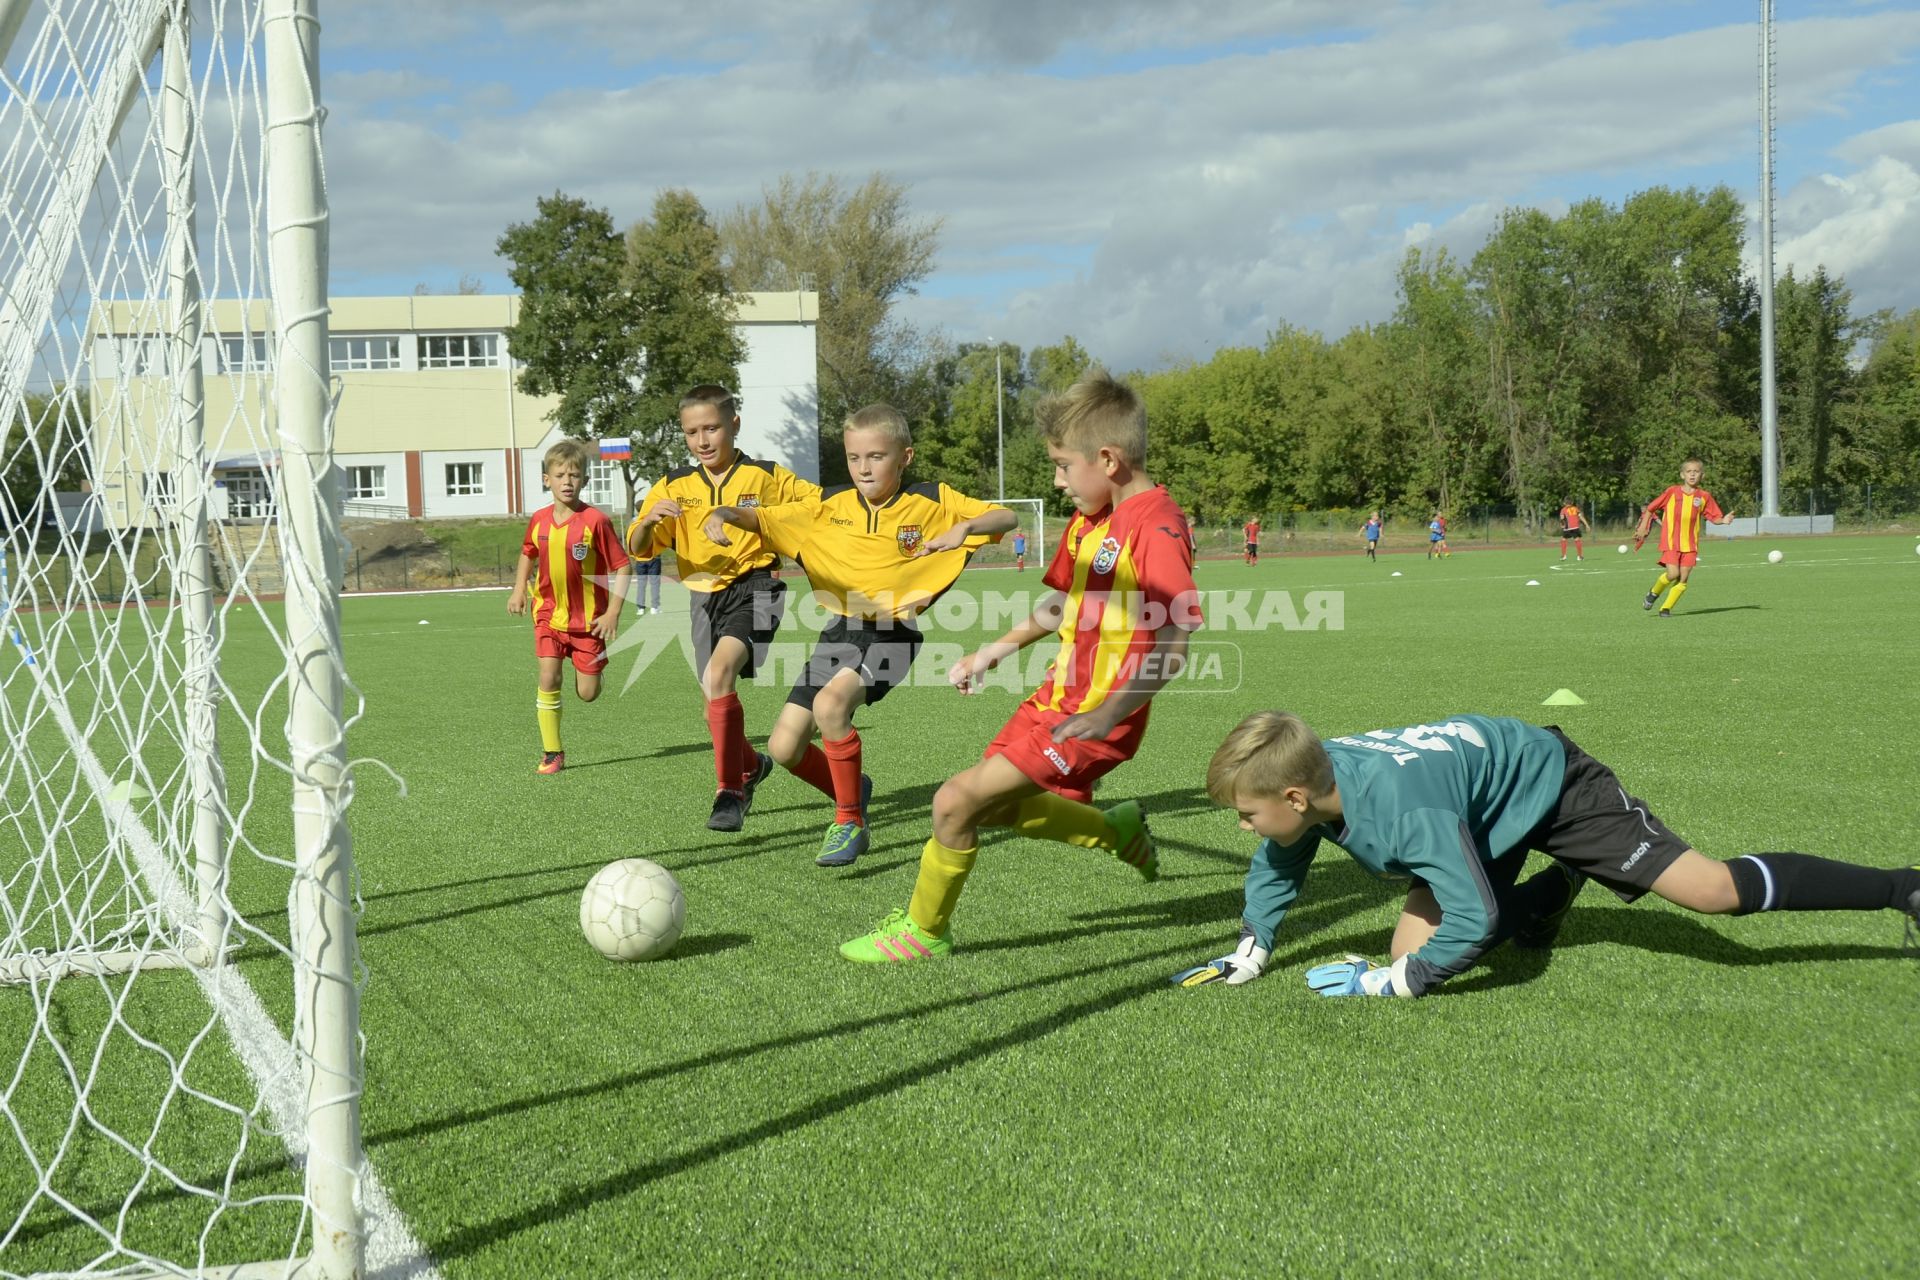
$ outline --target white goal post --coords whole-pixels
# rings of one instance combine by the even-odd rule
[[[321,158],[318,0],[0,0],[0,567],[0,1190],[0,1275],[361,1277],[366,1269],[368,1206],[383,1203],[362,1156],[357,902],[348,825],[348,686],[341,657],[339,491],[333,459],[327,299],[328,215]],[[273,458],[271,515],[244,528],[224,518],[221,475],[233,457]],[[217,544],[248,542],[232,573],[215,576]],[[280,973],[257,995],[241,967]]]
[[[1030,565],[1036,565],[1044,570],[1047,564],[1046,511],[1045,500],[1037,498],[1018,498],[1002,497],[994,500],[995,504],[1011,509],[1020,517],[1021,523],[1018,528],[1027,531],[1029,539],[1028,556]],[[1010,545],[1004,538],[1002,545]]]

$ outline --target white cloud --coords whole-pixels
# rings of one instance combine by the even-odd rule
[[[1562,189],[1611,194],[1612,176],[1688,171],[1752,155],[1756,116],[1752,25],[1727,26],[1623,45],[1581,45],[1600,7],[1509,4],[1495,23],[1476,5],[1366,8],[1374,29],[1347,37],[1328,29],[1350,10],[1314,0],[1267,19],[1265,5],[1128,2],[1105,9],[1044,0],[976,6],[920,0],[887,9],[847,0],[795,9],[724,0],[696,9],[587,0],[514,6],[476,0],[521,30],[596,31],[598,43],[645,31],[656,56],[724,53],[750,34],[758,55],[712,73],[674,72],[616,91],[578,89],[537,98],[515,113],[465,100],[463,117],[378,117],[362,93],[337,101],[328,136],[337,272],[417,278],[502,269],[491,247],[508,222],[532,216],[534,198],[559,188],[610,207],[622,222],[642,216],[661,186],[689,186],[716,212],[748,199],[782,172],[816,169],[857,177],[881,169],[911,184],[915,210],[944,218],[941,297],[913,301],[908,314],[970,337],[990,332],[1030,344],[1073,332],[1102,357],[1125,367],[1260,339],[1283,320],[1332,334],[1391,313],[1394,269],[1409,242],[1471,254],[1507,203],[1545,204]],[[1839,189],[1795,187],[1779,224],[1819,253],[1847,238],[1863,273],[1899,260],[1913,242],[1909,127],[1892,125],[1853,138]],[[1863,77],[1905,75],[1899,61],[1920,43],[1920,12],[1788,23],[1793,75],[1779,102],[1783,122],[1849,110]],[[1318,33],[1318,41],[1173,65],[1069,76],[1030,70],[1069,48],[1211,47],[1228,40]],[[857,52],[861,73],[823,83],[818,59],[837,42]],[[428,32],[454,9],[440,0],[420,0],[396,20]],[[1882,167],[1881,152],[1905,148],[1906,169]],[[1912,273],[1886,287],[1912,300]],[[1076,263],[1072,269],[1035,269],[1034,259]]]

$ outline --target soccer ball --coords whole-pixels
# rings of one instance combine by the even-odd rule
[[[627,858],[610,863],[590,880],[581,899],[580,920],[583,933],[591,945],[610,960],[634,961],[663,957],[681,937],[685,923],[685,902],[679,885],[668,870],[647,859]]]
[[[1784,553],[1777,549],[1769,552],[1767,558],[1768,562],[1772,564],[1780,564],[1784,559]]]
[[[1629,550],[1628,544],[1619,544],[1617,549],[1620,554],[1627,554]]]

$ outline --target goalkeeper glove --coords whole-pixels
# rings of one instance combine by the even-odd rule
[[[1361,995],[1371,996],[1408,994],[1395,986],[1393,968],[1376,968],[1365,958],[1350,954],[1345,961],[1317,966],[1308,970],[1307,983],[1313,990],[1326,997]]]
[[[1204,964],[1184,970],[1169,979],[1175,986],[1194,987],[1222,981],[1229,985],[1241,985],[1259,977],[1270,954],[1267,948],[1260,947],[1252,934],[1244,935],[1235,951]]]

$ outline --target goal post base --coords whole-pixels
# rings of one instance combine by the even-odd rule
[[[26,985],[82,976],[115,976],[141,971],[209,967],[234,955],[233,950],[218,955],[204,945],[194,944],[170,951],[118,950],[23,955],[0,960],[0,985]]]

